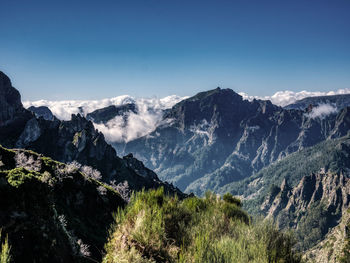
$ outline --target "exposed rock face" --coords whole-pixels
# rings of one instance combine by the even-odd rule
[[[43,117],[45,120],[49,120],[52,121],[56,119],[56,118],[48,107],[44,106],[42,106],[36,107],[32,106],[28,108],[28,110],[34,113],[37,118]]]
[[[285,220],[280,218],[286,214],[291,215],[294,219],[289,222],[289,227],[296,228],[302,216],[304,216],[311,207],[318,202],[324,204],[324,208],[333,218],[335,223],[347,209],[350,203],[350,179],[348,173],[342,173],[338,174],[326,173],[321,171],[320,173],[310,175],[302,178],[302,179],[296,187],[292,189],[283,185],[285,181],[281,184],[280,191],[273,200],[270,200],[270,203],[264,207],[267,212],[267,217],[277,218],[277,220]],[[269,206],[268,210],[266,206]]]
[[[32,150],[40,153],[65,163],[76,161],[84,165],[91,166],[98,170],[102,173],[102,180],[108,183],[112,181],[117,184],[127,181],[129,186],[133,190],[139,190],[143,188],[153,188],[164,186],[165,190],[170,193],[176,193],[180,196],[183,196],[179,190],[168,184],[161,182],[156,175],[136,160],[124,160],[118,157],[114,148],[105,141],[103,134],[97,131],[94,127],[92,123],[80,115],[72,115],[71,121],[60,121],[55,118],[37,118],[30,112],[24,109],[21,103],[18,91],[13,88],[8,77],[1,73],[0,90],[0,102],[3,102],[0,107],[1,111],[0,115],[2,127],[0,129],[0,143],[10,148],[18,147]],[[137,168],[136,172],[133,167]]]
[[[3,145],[8,146],[12,145],[16,139],[21,133],[27,121],[32,118],[32,114],[24,109],[22,105],[21,100],[20,94],[12,85],[10,80],[4,73],[0,71],[0,140]]]
[[[195,96],[180,102],[171,109],[165,112],[163,121],[154,132],[146,136],[127,143],[124,148],[124,153],[132,153],[139,159],[145,162],[146,166],[156,171],[162,179],[173,183],[187,192],[202,194],[208,189],[215,190],[235,181],[245,178],[274,162],[283,158],[291,153],[316,144],[329,138],[337,138],[345,135],[350,127],[350,114],[348,109],[346,108],[337,113],[333,112],[325,116],[319,117],[309,114],[314,110],[288,110],[275,106],[269,101],[254,100],[250,102],[245,100],[231,89],[217,89],[200,93]]]
[[[330,235],[336,236],[336,239],[340,239],[344,240],[344,222],[348,222],[348,211],[350,203],[350,175],[348,170],[337,173],[327,172],[323,168],[320,172],[303,177],[300,181],[294,188],[286,187],[286,181],[284,180],[278,191],[273,194],[268,195],[261,207],[261,209],[267,217],[275,220],[280,228],[291,228],[295,229],[299,240],[299,248],[305,250],[318,244],[315,248],[311,249],[312,253],[310,252],[308,257],[316,255],[314,252],[325,249],[330,249],[325,244],[321,242],[324,238],[330,239]],[[335,262],[335,254],[339,255],[339,251],[342,245],[338,244],[330,253],[334,253],[334,255],[329,254],[321,256],[317,254],[318,259],[316,262],[330,262],[331,255],[333,259],[332,262]],[[333,239],[331,244],[336,244]]]
[[[40,136],[41,134],[41,130],[39,126],[39,124],[36,118],[32,118],[26,123],[25,127],[16,144],[16,147],[21,148],[23,148],[31,143],[36,141]]]
[[[341,222],[329,232],[324,240],[316,245],[305,253],[304,257],[307,262],[329,263],[348,262],[349,260],[349,254],[350,230],[350,210],[346,211],[341,218]],[[342,261],[339,260],[342,259]]]
[[[13,87],[10,80],[4,73],[0,71],[0,127],[5,126],[12,122],[13,121],[17,118],[19,114],[23,113],[23,107],[21,101],[20,93]]]

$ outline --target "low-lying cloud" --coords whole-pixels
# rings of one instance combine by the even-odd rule
[[[269,96],[260,97],[258,96],[251,96],[243,92],[239,93],[244,99],[251,100],[256,99],[269,100],[274,104],[283,107],[293,103],[299,100],[303,99],[307,97],[324,96],[338,95],[343,94],[348,94],[350,93],[350,89],[340,89],[336,91],[322,92],[315,91],[317,92],[303,91],[298,92],[288,91],[279,91],[274,94],[275,95]]]
[[[127,95],[112,98],[99,100],[77,100],[55,101],[42,100],[30,102],[30,101],[23,102],[24,107],[28,108],[31,106],[39,107],[40,106],[47,106],[58,119],[65,120],[70,120],[72,114],[80,114],[85,116],[92,111],[113,105],[118,106],[129,103],[135,103],[138,111],[137,114],[132,112],[128,113],[127,123],[125,122],[122,116],[118,116],[112,119],[105,124],[98,124],[94,123],[95,128],[104,133],[107,141],[112,142],[127,142],[137,138],[148,134],[154,130],[159,122],[162,120],[163,110],[170,108],[178,102],[185,98],[174,95],[159,99],[160,98],[134,98]]]
[[[328,104],[321,104],[316,107],[314,107],[310,113],[306,114],[307,117],[312,118],[320,118],[322,119],[328,116],[328,115],[337,113],[337,109],[335,106]]]
[[[76,100],[54,101],[43,100],[35,101],[29,101],[23,102],[24,107],[36,106],[34,107],[47,106],[51,110],[56,117],[62,120],[70,120],[72,114],[80,114],[85,116],[92,111],[113,105],[118,106],[129,103],[135,103],[138,110],[137,114],[130,112],[128,114],[128,120],[125,124],[123,117],[118,116],[104,124],[98,124],[94,123],[94,126],[105,135],[108,142],[127,142],[146,135],[150,133],[155,129],[162,119],[163,114],[163,110],[170,108],[177,103],[188,97],[181,97],[174,95],[163,98],[136,98],[126,95],[100,100]],[[299,92],[287,91],[280,91],[271,96],[260,97],[256,96],[251,96],[245,93],[238,93],[245,99],[251,100],[256,99],[271,100],[272,103],[283,107],[296,101],[307,97],[318,96],[325,96],[343,94],[350,94],[350,89],[341,89],[336,91],[322,92],[315,92],[303,91]],[[311,118],[322,118],[337,111],[335,107],[327,104],[316,107],[307,115]]]

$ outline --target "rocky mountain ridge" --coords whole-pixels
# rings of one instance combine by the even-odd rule
[[[329,138],[336,138],[346,135],[350,126],[349,109],[345,108],[338,112],[334,112],[324,116],[318,116],[310,115],[313,109],[308,110],[287,110],[274,105],[269,101],[254,100],[250,101],[245,100],[232,90],[219,88],[207,92],[203,92],[180,102],[165,112],[162,123],[151,134],[117,147],[126,153],[130,152],[159,174],[160,178],[172,182],[186,192],[194,192],[200,195],[207,190],[222,187],[226,184],[246,178],[275,161],[283,158],[289,154],[318,143]]]
[[[88,165],[100,171],[102,175],[102,180],[108,183],[113,182],[117,184],[127,181],[131,189],[140,190],[143,188],[156,188],[163,185],[167,192],[176,193],[182,195],[180,191],[171,185],[160,181],[148,168],[138,165],[138,171],[134,170],[132,164],[138,162],[127,161],[117,156],[115,149],[105,141],[103,134],[95,129],[92,123],[80,115],[72,115],[71,121],[49,120],[42,118],[38,118],[31,112],[23,108],[20,98],[19,92],[12,86],[11,82],[5,74],[0,71],[0,101],[5,103],[1,107],[1,117],[0,144],[10,148],[23,148],[35,151],[62,162],[68,163],[73,161],[77,161],[83,165]]]

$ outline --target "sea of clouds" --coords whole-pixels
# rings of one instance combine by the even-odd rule
[[[181,97],[174,95],[161,98],[136,98],[126,95],[100,100],[75,100],[53,101],[46,100],[32,101],[27,101],[23,102],[24,107],[28,108],[31,106],[39,107],[40,106],[47,106],[58,119],[65,120],[70,120],[72,114],[80,114],[84,116],[93,111],[99,109],[113,105],[118,106],[130,103],[136,104],[138,112],[136,114],[132,112],[129,113],[127,122],[125,122],[122,116],[118,116],[104,124],[100,124],[94,123],[95,128],[103,133],[107,141],[112,142],[127,142],[137,138],[148,134],[153,131],[162,119],[163,111],[172,107],[173,105],[188,97]]]
[[[335,91],[321,92],[317,92],[319,91],[314,92],[306,91],[306,90],[298,92],[288,91],[279,91],[274,94],[271,96],[257,97],[259,96],[251,96],[243,92],[239,93],[244,99],[251,100],[256,99],[269,100],[274,104],[283,107],[293,103],[299,100],[303,99],[307,97],[324,96],[338,95],[345,94],[350,94],[350,90],[349,88],[347,89],[340,89]]]
[[[62,120],[70,120],[72,114],[80,114],[84,116],[93,111],[99,109],[112,105],[118,106],[129,103],[135,103],[138,109],[138,114],[131,112],[129,113],[127,122],[119,115],[105,124],[98,124],[94,123],[94,125],[99,131],[103,132],[108,142],[127,142],[148,134],[152,132],[162,120],[163,111],[171,107],[187,97],[181,97],[174,95],[161,98],[136,98],[126,95],[116,97],[99,100],[76,100],[54,101],[45,100],[33,101],[27,101],[23,102],[24,107],[37,106],[47,106],[53,113],[56,117]],[[272,103],[283,107],[303,98],[315,96],[325,96],[343,94],[350,94],[350,89],[340,89],[336,91],[322,92],[316,92],[302,91],[298,92],[288,91],[281,91],[277,92],[271,96],[260,97],[256,96],[251,96],[245,93],[239,93],[244,99],[251,100],[256,99],[271,100]],[[335,112],[337,110],[331,105],[320,105],[314,108],[309,117],[313,118],[317,117],[321,117]]]

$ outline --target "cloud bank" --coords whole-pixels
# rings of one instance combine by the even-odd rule
[[[139,112],[136,114],[132,112],[128,113],[128,120],[126,124],[122,116],[118,116],[104,124],[98,124],[94,123],[95,128],[104,133],[107,141],[112,142],[127,142],[137,138],[148,134],[154,130],[162,118],[163,110],[170,108],[178,102],[187,97],[181,97],[174,95],[159,99],[160,98],[134,98],[128,95],[124,95],[112,98],[99,100],[77,100],[55,101],[42,100],[36,101],[27,101],[23,102],[24,107],[28,108],[31,106],[39,107],[40,106],[47,106],[58,119],[65,120],[70,120],[72,114],[77,114],[79,113],[84,116],[93,111],[99,109],[113,105],[118,106],[129,103],[135,103]]]
[[[117,97],[99,100],[76,100],[54,101],[43,100],[35,101],[27,101],[23,102],[24,107],[37,106],[47,106],[53,113],[56,117],[62,120],[70,120],[72,114],[79,113],[84,116],[93,111],[99,109],[112,105],[118,106],[129,103],[135,103],[138,110],[137,114],[132,112],[128,113],[128,120],[125,124],[123,117],[118,116],[104,124],[98,124],[94,123],[94,126],[105,135],[107,141],[112,142],[127,142],[148,134],[152,132],[162,120],[163,110],[170,108],[177,103],[188,97],[181,97],[174,95],[163,98],[135,98],[127,95]],[[296,101],[307,97],[318,96],[325,96],[350,93],[350,89],[340,89],[336,91],[322,92],[316,92],[302,91],[298,92],[288,91],[281,91],[277,92],[271,96],[260,97],[256,96],[252,96],[245,93],[239,93],[244,99],[251,100],[256,99],[271,100],[272,103],[283,107]],[[310,119],[318,117],[322,118],[329,114],[336,112],[337,109],[330,105],[320,105],[319,107],[315,107],[309,115]]]
[[[348,94],[350,93],[350,89],[338,89],[340,90],[325,92],[318,92],[302,91],[298,92],[288,91],[279,91],[274,94],[275,95],[269,96],[260,97],[258,96],[251,96],[243,92],[238,93],[243,97],[243,98],[249,100],[258,99],[265,100],[269,100],[274,104],[283,107],[293,103],[299,100],[303,99],[307,97],[324,96],[338,95],[343,94]]]

